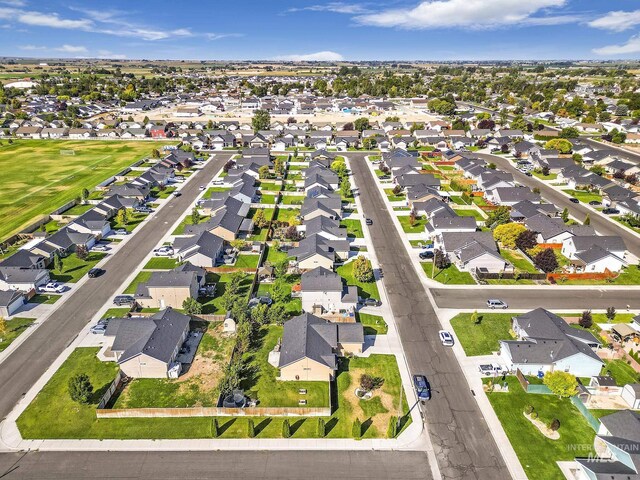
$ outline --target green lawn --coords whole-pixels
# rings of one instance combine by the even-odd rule
[[[275,214],[274,220],[282,222],[286,222],[290,224],[300,213],[299,209],[292,208],[288,209],[282,208],[278,208]]]
[[[364,238],[363,230],[361,221],[356,219],[345,219],[340,222],[340,226],[346,227],[347,231],[347,236],[355,238]]]
[[[147,282],[150,279],[153,272],[149,271],[140,271],[134,279],[124,291],[123,294],[133,294],[136,292],[138,284]]]
[[[111,225],[114,230],[117,229],[123,228],[129,232],[132,232],[148,215],[148,214],[136,212],[131,209],[128,209],[128,220],[126,224],[122,224],[117,221],[115,216],[111,221]]]
[[[62,270],[60,273],[53,268],[50,272],[51,277],[57,281],[68,283],[75,283],[81,278],[102,259],[107,255],[106,253],[90,252],[85,260],[79,259],[75,253],[72,254],[62,259]]]
[[[532,174],[536,177],[542,180],[547,180],[552,181],[557,179],[558,174],[552,173],[548,175],[544,175],[540,172],[533,171]]]
[[[261,194],[260,199],[260,203],[262,204],[271,205],[275,205],[276,201],[276,195],[268,194]]]
[[[479,324],[474,323],[471,318],[472,313],[460,313],[451,320],[451,324],[457,337],[467,356],[489,355],[493,352],[499,350],[499,340],[512,340],[513,338],[510,333],[512,314],[506,313],[478,313]]]
[[[261,181],[259,185],[260,189],[262,190],[279,192],[281,190],[282,186],[282,185],[272,182]]]
[[[172,233],[172,235],[184,235],[185,231],[185,228],[189,225],[193,225],[192,217],[189,213],[176,228]],[[211,216],[204,216],[200,219],[199,223],[203,223],[207,221],[210,217]]]
[[[406,196],[405,194],[401,192],[401,193],[397,195],[393,193],[393,189],[385,189],[384,191],[389,201],[393,202],[400,201],[404,201],[406,200]]]
[[[126,308],[120,307],[118,308],[111,308],[109,309],[103,314],[102,319],[111,318],[111,317],[116,318],[120,318],[125,317],[130,310],[130,308]]]
[[[592,452],[583,450],[577,451],[573,447],[590,448],[593,444],[595,433],[583,417],[568,399],[561,399],[554,395],[526,394],[515,377],[507,377],[510,391],[506,393],[488,393],[488,398],[506,433],[528,477],[537,480],[564,480],[564,476],[556,465],[556,461],[572,461],[576,456],[585,457]],[[522,413],[526,405],[533,405],[541,421],[548,422],[555,418],[560,419],[559,440],[552,440],[544,437],[539,431]]]
[[[535,273],[539,273],[539,272],[532,263],[516,250],[511,250],[506,248],[502,248],[500,252],[501,256],[519,270],[524,272]]]
[[[172,186],[173,187],[166,187],[163,189],[161,189],[157,187],[153,188],[150,192],[151,197],[159,199],[167,199],[172,193],[176,191],[177,188]]]
[[[380,296],[376,282],[365,283],[356,280],[353,276],[353,262],[350,262],[337,268],[336,272],[345,279],[348,285],[356,285],[358,288],[358,295],[363,298],[374,298],[380,300]]]
[[[217,193],[229,191],[232,187],[211,187],[206,190],[206,191],[203,197],[204,198],[209,198],[211,197],[213,193]]]
[[[260,256],[259,254],[239,254],[235,263],[234,268],[250,268],[254,269],[258,267],[258,264]]]
[[[220,274],[207,274],[207,282],[211,282],[216,283],[216,289],[214,298],[204,297],[197,299],[203,306],[202,314],[215,314],[217,315],[226,313],[221,304],[221,298],[224,293],[226,284],[230,281],[232,273],[224,273]],[[253,278],[248,274],[246,274],[241,285],[240,294],[247,294]]]
[[[469,216],[474,217],[476,221],[483,221],[485,220],[481,213],[476,210],[472,209],[456,209],[455,211],[457,215],[462,217]]]
[[[605,360],[605,364],[603,367],[602,375],[609,373],[616,381],[617,385],[622,386],[628,384],[632,384],[640,382],[640,374],[624,361],[622,360]]]
[[[387,334],[388,330],[388,326],[382,316],[380,316],[358,312],[357,317],[359,321],[363,326],[365,335],[382,335]]]
[[[619,216],[611,216],[612,219],[629,229],[630,229],[636,232],[636,233],[640,233],[640,228],[630,225],[628,221],[626,221],[625,217]]]
[[[402,215],[397,217],[405,233],[423,233],[425,230],[425,226],[428,222],[427,218],[422,216],[416,218],[412,226],[410,223],[411,216],[406,215]]]
[[[564,189],[563,191],[569,195],[576,198],[583,203],[587,203],[591,201],[595,201],[602,202],[602,196],[598,194],[594,193],[590,193],[585,191],[579,190]]]
[[[19,317],[15,317],[10,320],[6,320],[7,327],[7,331],[4,335],[0,335],[0,352],[4,351],[11,343],[33,323],[36,319],[23,318]]]
[[[277,264],[285,260],[289,257],[288,253],[282,252],[271,246],[268,245],[264,247],[267,249],[267,253],[265,261],[270,263],[272,266]]]
[[[29,301],[29,303],[42,304],[55,304],[63,296],[52,294],[35,294]]]
[[[0,162],[3,166],[2,175],[4,187],[0,191],[0,218],[4,219],[0,226],[0,240],[10,235],[80,195],[83,188],[91,189],[108,178],[165,144],[130,141],[106,141],[40,140],[14,140],[13,144],[4,143],[0,148]],[[64,155],[64,151],[72,151],[74,155]],[[25,174],[25,165],[29,165],[28,174]]]
[[[178,265],[178,261],[176,259],[168,257],[153,257],[147,262],[143,268],[146,270],[169,270],[174,269]]]
[[[283,195],[281,198],[281,203],[285,205],[302,205],[303,202],[305,198],[304,196],[292,195]]]
[[[421,262],[421,265],[428,277],[444,284],[457,284],[472,285],[476,283],[470,273],[461,271],[453,264],[443,270],[436,268],[434,269],[431,261],[426,262]]]
[[[70,209],[63,212],[63,215],[81,215],[89,210],[95,206],[91,204],[78,204],[76,205]]]

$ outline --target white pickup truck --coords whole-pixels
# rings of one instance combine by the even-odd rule
[[[493,364],[484,364],[479,366],[479,370],[481,374],[485,376],[489,376],[500,375],[506,372],[501,365]]]

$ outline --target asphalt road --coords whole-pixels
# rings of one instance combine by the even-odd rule
[[[432,480],[426,454],[422,452],[362,451],[349,452],[341,451],[330,452],[298,451],[269,452],[263,451],[217,452],[81,452],[49,453],[40,452],[5,454],[0,454],[0,478],[8,480],[44,480],[105,479],[135,480],[142,479],[165,480],[216,479],[309,480],[333,478],[360,480],[381,479]]]
[[[628,229],[614,222],[608,220],[600,213],[580,203],[576,204],[571,202],[567,196],[533,176],[529,177],[517,170],[509,159],[497,155],[483,154],[477,154],[489,162],[494,162],[499,169],[512,173],[517,181],[521,184],[532,189],[536,187],[540,189],[541,195],[549,202],[554,204],[561,210],[566,207],[571,215],[575,217],[578,221],[583,221],[589,214],[591,225],[600,235],[616,235],[621,236],[624,240],[628,250],[637,257],[640,257],[640,239]]]
[[[369,229],[377,256],[384,273],[383,280],[399,331],[405,353],[412,373],[426,373],[432,386],[433,398],[424,406],[427,428],[433,444],[442,476],[447,479],[485,479],[496,480],[510,478],[508,471],[481,412],[471,392],[453,351],[442,346],[438,338],[438,332],[441,328],[432,305],[429,300],[400,237],[393,224],[392,219],[362,154],[349,155],[358,188],[365,216],[373,220],[373,226]]]
[[[173,198],[131,237],[103,266],[105,273],[99,277],[87,281],[81,286],[66,294],[72,296],[56,309],[52,315],[11,354],[0,364],[0,382],[2,394],[0,396],[0,418],[4,418],[25,393],[30,389],[52,363],[99,310],[117,291],[120,286],[155,245],[165,236],[176,221],[184,214],[200,192],[198,186],[207,184],[220,169],[232,154],[224,153],[207,162],[203,169],[193,174],[195,178],[183,186],[182,196]]]

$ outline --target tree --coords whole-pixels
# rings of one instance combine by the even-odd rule
[[[248,419],[247,424],[247,436],[250,438],[254,438],[256,435],[255,425],[253,419]]]
[[[354,439],[358,440],[361,438],[362,434],[362,424],[358,417],[356,418],[353,423],[352,428],[352,435]]]
[[[550,169],[548,165],[544,165],[542,168],[542,172],[543,176],[549,176],[550,172]]]
[[[590,216],[591,215],[587,214],[583,223],[583,225],[587,226],[590,225],[591,221],[590,220]]]
[[[341,195],[346,198],[348,198],[352,197],[351,185],[349,180],[347,178],[343,178],[341,182],[340,183],[340,187]]]
[[[287,317],[286,308],[284,304],[280,303],[275,303],[270,306],[267,315],[268,322],[271,324],[282,325]]]
[[[83,261],[87,259],[89,255],[89,253],[85,245],[78,245],[75,252],[78,259],[83,260]]]
[[[326,435],[326,425],[324,419],[318,417],[317,420],[316,432],[316,436],[320,438],[324,438]]]
[[[287,302],[290,298],[291,292],[291,288],[289,284],[284,277],[280,277],[282,278],[277,278],[273,284],[271,291],[271,297],[274,302],[278,303],[283,302]]]
[[[615,307],[611,306],[606,308],[606,316],[608,320],[608,322],[613,322],[615,318],[617,313]]]
[[[499,225],[494,229],[493,234],[494,239],[500,243],[505,247],[513,250],[516,246],[516,241],[520,234],[527,230],[523,224],[513,222]]]
[[[360,378],[360,388],[365,391],[368,392],[381,388],[384,383],[384,379],[381,377],[374,377],[367,374],[363,374]]]
[[[553,431],[557,431],[560,427],[561,424],[559,419],[555,418],[549,423],[549,428]]]
[[[543,384],[547,386],[554,394],[562,398],[570,397],[577,393],[577,382],[575,376],[567,372],[561,370],[546,373],[543,379]]]
[[[578,153],[574,153],[572,156],[573,161],[579,164],[582,163],[583,157],[582,155]]]
[[[270,115],[268,111],[263,109],[257,109],[254,113],[252,120],[252,127],[256,133],[261,130],[265,130],[269,129],[271,120]]]
[[[368,283],[375,281],[373,269],[369,260],[364,257],[363,255],[359,255],[353,262],[352,270],[354,278],[358,281]]]
[[[0,317],[0,341],[2,340],[4,336],[8,333],[8,327],[6,319],[2,317]]]
[[[256,323],[260,325],[266,325],[268,322],[268,310],[269,308],[267,304],[261,303],[251,309],[251,319]]]
[[[580,136],[580,132],[574,127],[564,127],[559,134],[559,137],[565,139],[573,138],[577,138]]]
[[[291,427],[288,419],[284,418],[282,425],[282,437],[285,438],[290,438],[291,436]]]
[[[567,223],[569,219],[569,213],[568,208],[565,207],[562,212],[561,217],[564,223]]]
[[[490,228],[495,228],[500,225],[508,223],[511,221],[510,216],[510,211],[509,207],[505,206],[499,206],[498,208],[490,212],[486,221],[484,225]]]
[[[153,149],[151,154],[152,158],[156,159],[160,158],[160,151],[157,149]]]
[[[202,312],[202,304],[193,298],[189,297],[183,301],[182,307],[185,314],[190,315],[200,315]]]
[[[54,263],[53,261],[54,266],[54,270],[59,273],[62,273],[63,267],[63,262],[61,257],[57,251],[54,255]]]
[[[572,150],[572,145],[570,141],[562,138],[558,138],[550,140],[545,143],[545,149],[551,149],[558,150],[562,154],[569,154]]]
[[[200,221],[201,220],[201,216],[199,211],[197,207],[193,207],[191,214],[191,218],[192,222],[193,225],[197,225]]]
[[[265,179],[268,178],[270,173],[269,168],[267,165],[262,165],[264,166],[259,167],[258,171],[260,180],[261,179]]]
[[[295,225],[291,225],[285,229],[284,234],[285,239],[292,241],[298,241],[300,238],[300,233],[297,229]]]
[[[440,249],[436,249],[434,252],[434,265],[437,269],[442,270],[447,269],[450,265],[450,261],[447,255],[444,254]]]
[[[256,212],[253,218],[253,222],[256,227],[259,228],[265,228],[268,224],[269,223],[265,216],[264,211],[265,210],[261,208],[256,211]]]
[[[347,170],[346,165],[344,160],[336,160],[331,163],[331,170],[332,170],[341,178],[347,175]]]
[[[512,121],[511,122],[511,128],[517,130],[526,130],[527,128],[527,122],[522,115],[516,115]]]
[[[87,374],[77,374],[70,378],[68,382],[68,392],[72,400],[78,403],[85,404],[89,403],[90,398],[93,391],[93,387]]]
[[[274,171],[276,175],[281,176],[284,174],[285,166],[284,160],[280,158],[276,158],[274,162]]]
[[[537,253],[533,258],[534,264],[538,269],[546,273],[550,273],[558,268],[558,262],[556,256],[552,248],[546,248]]]
[[[590,310],[587,310],[583,311],[579,320],[579,325],[586,329],[588,329],[593,325],[593,321],[591,312]]]
[[[597,175],[601,176],[605,173],[605,169],[604,166],[600,165],[595,165],[593,166],[588,170]]]
[[[83,203],[87,203],[86,202],[90,194],[88,189],[84,188],[83,187],[81,194],[81,198]]]
[[[490,119],[483,119],[478,122],[477,127],[479,129],[486,129],[493,130],[495,127],[495,121],[494,121]]]
[[[213,418],[212,421],[211,429],[211,433],[213,438],[217,438],[219,435],[219,426],[217,418]]]
[[[228,291],[235,295],[238,294],[243,282],[245,278],[245,274],[241,272],[235,272],[231,274],[229,281],[226,286],[225,293]]]
[[[537,237],[536,233],[528,229],[521,232],[518,236],[515,243],[517,248],[524,252],[528,251],[529,249],[534,248],[537,244]]]
[[[488,169],[495,170],[497,169],[497,167],[495,163],[492,162],[487,165],[487,167]]]
[[[116,221],[119,225],[124,226],[128,224],[129,220],[128,210],[125,208],[121,208],[118,212],[116,217]]]
[[[354,129],[359,131],[361,132],[363,131],[371,128],[370,126],[369,119],[365,117],[363,117],[355,120],[354,125]]]

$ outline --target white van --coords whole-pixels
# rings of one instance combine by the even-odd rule
[[[449,332],[444,330],[440,330],[439,333],[439,337],[441,342],[443,346],[453,346],[454,344],[454,340],[452,336]]]

